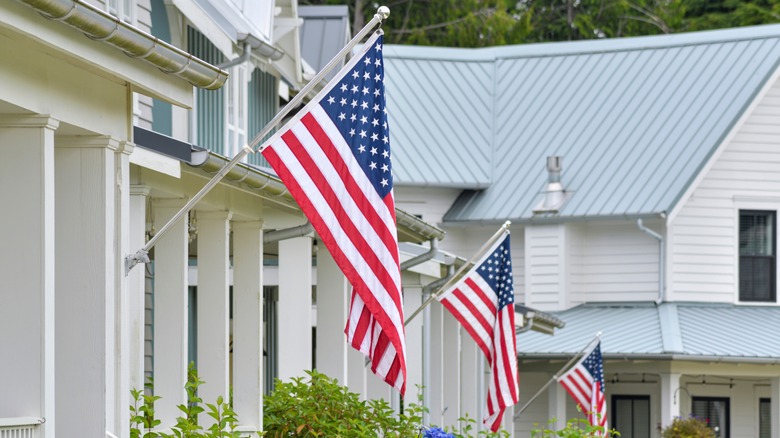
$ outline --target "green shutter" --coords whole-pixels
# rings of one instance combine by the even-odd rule
[[[195,118],[197,124],[195,144],[208,149],[216,153],[224,155],[225,107],[225,86],[217,90],[196,89]],[[212,43],[203,35],[195,29],[188,27],[188,51],[195,56],[211,64],[219,64],[224,62],[224,57]]]
[[[251,80],[248,89],[248,133],[247,138],[252,139],[257,135],[278,112],[277,82],[277,78],[272,75],[257,69],[252,72]],[[270,167],[267,161],[263,158],[261,154],[251,154],[248,158],[248,162],[257,166]]]

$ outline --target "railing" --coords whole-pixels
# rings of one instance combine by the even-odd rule
[[[0,438],[37,438],[36,430],[37,426],[45,422],[44,418],[30,417],[16,417],[12,418],[0,418]]]

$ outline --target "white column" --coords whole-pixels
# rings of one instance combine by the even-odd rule
[[[515,436],[514,423],[514,418],[515,406],[510,406],[505,409],[503,422],[504,428],[508,434],[508,438],[512,438]]]
[[[457,320],[445,309],[443,309],[443,396],[443,426],[457,427],[461,409],[460,376],[460,326]]]
[[[248,221],[246,222],[233,222],[233,372],[232,380],[234,409],[242,425],[253,431],[262,430],[263,387],[263,234],[261,221]]]
[[[380,399],[384,400],[394,408],[393,403],[393,397],[392,392],[398,393],[397,391],[371,371],[370,364],[367,366],[366,377],[366,398],[369,399],[379,400]]]
[[[407,372],[406,395],[405,397],[406,403],[413,403],[418,404],[418,395],[423,378],[423,363],[424,357],[422,348],[423,334],[423,315],[419,314],[405,327]],[[418,285],[403,287],[403,297],[404,315],[410,315],[422,305],[422,288]]]
[[[426,395],[426,404],[429,410],[429,423],[439,425],[443,424],[442,419],[442,411],[445,403],[443,399],[443,377],[445,365],[443,354],[444,337],[443,330],[443,312],[447,310],[436,301],[430,304],[426,310],[430,312],[430,342],[423,354],[429,354],[429,376],[425,393]]]
[[[660,397],[661,409],[661,427],[664,428],[672,424],[675,417],[680,415],[681,409],[681,394],[679,390],[680,377],[680,373],[661,373],[660,377],[661,393]]]
[[[317,253],[317,304],[316,363],[318,371],[338,380],[339,384],[346,385],[348,381],[347,370],[347,349],[352,347],[347,344],[344,329],[347,319],[348,303],[350,287],[345,277],[324,245],[319,245]]]
[[[180,413],[176,406],[187,402],[184,388],[187,380],[188,340],[188,296],[187,292],[188,242],[187,219],[186,215],[175,223],[155,245],[154,254],[154,395],[163,397],[155,406],[157,420],[162,420],[161,427],[171,427]],[[185,202],[181,199],[159,199],[153,201],[154,228],[159,229],[178,212]]]
[[[548,388],[548,419],[555,419],[554,423],[550,425],[550,429],[557,430],[564,428],[568,419],[566,412],[566,403],[568,395],[562,385],[557,382],[552,382]]]
[[[771,414],[770,412],[771,420],[771,431],[770,436],[775,437],[780,437],[780,377],[772,377],[770,380],[770,398]]]
[[[139,264],[129,272],[127,278],[128,282],[129,330],[130,345],[129,360],[129,382],[130,388],[140,390],[144,388],[144,361],[145,353],[144,349],[145,335],[145,272],[147,265]],[[130,191],[129,255],[140,249],[146,244],[146,222],[147,200],[149,196],[150,187],[141,185],[132,185]]]
[[[347,385],[350,391],[358,394],[361,399],[366,399],[368,394],[367,389],[367,374],[371,374],[369,367],[365,363],[367,357],[360,352],[348,345],[347,348]]]
[[[45,418],[46,422],[39,429],[40,436],[49,438],[55,436],[55,231],[54,131],[58,128],[58,122],[46,116],[6,115],[0,117],[0,204],[7,208],[0,231],[0,240],[5,250],[0,253],[0,276],[3,280],[3,292],[0,296],[0,344],[4,350],[0,357],[0,411],[4,417],[33,416]]]
[[[312,302],[311,298],[312,288],[311,262],[312,258],[312,237],[307,236],[279,241],[279,287],[278,314],[278,378],[284,381],[294,377],[305,377],[304,370],[312,369],[312,331],[311,312]]]
[[[116,231],[114,237],[114,244],[116,249],[114,255],[114,282],[116,286],[114,292],[116,306],[115,337],[119,345],[114,358],[116,396],[108,401],[113,403],[112,407],[115,413],[113,426],[107,423],[107,430],[120,438],[129,438],[129,427],[130,415],[128,407],[132,399],[130,393],[131,388],[132,360],[136,356],[131,348],[132,332],[132,324],[134,315],[129,292],[130,280],[125,275],[125,257],[132,251],[136,251],[139,247],[131,248],[130,239],[130,158],[135,146],[129,142],[121,142],[115,155],[116,167],[116,174],[114,178],[115,204],[116,215],[115,220]]]
[[[58,436],[104,436],[107,428],[114,429],[115,424],[113,403],[117,396],[115,354],[118,347],[116,340],[115,262],[115,152],[120,144],[113,138],[81,136],[77,137],[57,137],[55,146],[56,206],[56,302],[55,309],[56,343],[56,408],[59,414],[56,428]]]
[[[226,402],[229,397],[229,271],[229,245],[231,213],[223,211],[197,211],[197,259],[198,277],[197,300],[197,366],[199,378],[205,382],[199,389],[199,395],[205,403],[216,403],[217,398],[221,396]],[[200,415],[200,424],[207,428],[214,422],[212,418],[204,413]]]
[[[478,361],[482,360],[483,354],[479,349],[476,343],[464,329],[460,328],[461,332],[461,372],[460,376],[461,409],[460,413],[462,417],[468,416],[477,420],[477,430],[485,429],[482,423],[482,418],[478,418],[480,396],[477,391],[478,387],[477,380],[484,377],[478,373]]]

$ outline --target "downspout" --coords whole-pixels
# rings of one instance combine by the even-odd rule
[[[188,53],[137,28],[82,0],[17,0],[35,9],[46,18],[62,22],[80,31],[93,40],[102,41],[121,50],[130,57],[143,59],[156,67],[165,73],[184,79],[195,87],[214,90],[221,87],[227,79],[228,73]]]
[[[640,230],[659,241],[659,293],[657,298],[655,301],[657,305],[664,301],[664,277],[665,255],[665,243],[662,236],[654,231],[644,226],[641,217],[637,221],[637,225]]]
[[[243,51],[242,55],[236,58],[221,64],[218,64],[217,67],[223,70],[226,70],[237,65],[243,64],[249,60],[251,56],[251,46],[248,42],[244,42],[243,47]]]
[[[412,267],[423,263],[435,257],[438,251],[438,241],[435,237],[429,240],[430,244],[430,248],[427,252],[414,257],[401,263],[400,266],[401,271],[407,270]]]
[[[264,234],[263,240],[265,244],[305,236],[309,234],[313,231],[313,226],[308,220],[306,223],[301,225],[284,229],[272,231]]]

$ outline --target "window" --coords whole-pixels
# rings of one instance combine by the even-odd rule
[[[759,401],[759,431],[758,438],[771,438],[771,399],[767,398],[761,398]]]
[[[105,3],[105,8],[108,13],[119,18],[123,21],[130,24],[134,24],[134,16],[135,0],[107,0]]]
[[[246,103],[247,87],[248,82],[247,77],[247,69],[245,65],[239,65],[232,68],[230,74],[227,85],[227,94],[226,111],[227,115],[225,148],[225,155],[231,158],[236,155],[247,142],[247,107]]]
[[[650,417],[650,396],[628,395],[614,395],[612,398],[612,427],[620,433],[620,438],[648,438],[651,436]]]
[[[775,232],[776,226],[775,211],[761,211],[741,210],[740,214],[739,231],[739,295],[740,301],[764,302],[776,302],[776,287]]]
[[[713,430],[717,438],[729,438],[729,398],[704,397],[692,397],[692,407],[691,411],[692,415],[698,418],[704,419]]]

